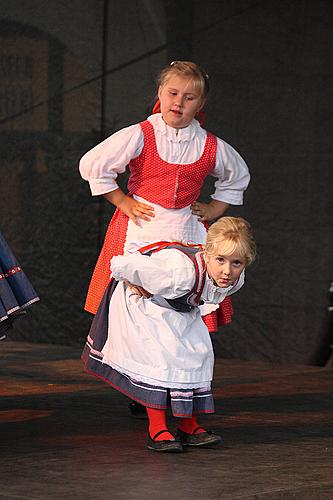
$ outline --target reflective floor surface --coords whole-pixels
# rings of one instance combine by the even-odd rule
[[[83,372],[79,347],[57,346],[6,341],[0,343],[0,432],[1,444],[0,499],[124,499],[153,500],[221,499],[225,500],[252,499],[266,500],[293,499],[333,500],[333,369],[309,366],[285,366],[262,363],[217,359],[213,391],[217,412],[200,420],[204,426],[222,435],[223,445],[209,449],[190,449],[180,454],[162,454],[146,449],[146,420],[134,418],[128,410],[129,400],[102,382]],[[172,430],[176,428],[176,420],[170,419]]]

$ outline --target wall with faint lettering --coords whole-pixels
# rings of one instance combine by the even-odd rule
[[[99,134],[101,101],[101,56],[102,50],[101,29],[103,16],[102,2],[90,2],[91,14],[78,15],[80,2],[71,2],[70,6],[61,5],[57,2],[14,2],[0,2],[1,12],[7,12],[0,19],[0,212],[0,228],[40,296],[41,302],[29,311],[29,317],[16,324],[10,338],[47,342],[72,343],[85,334],[89,321],[82,309],[84,298],[84,285],[88,281],[95,258],[97,243],[95,227],[96,205],[89,206],[85,185],[81,183],[77,170],[78,159]]]
[[[155,78],[160,68],[174,59],[193,59],[208,71],[211,84],[205,126],[235,147],[248,163],[253,177],[242,207],[230,209],[229,214],[245,216],[253,225],[258,245],[258,260],[247,272],[247,285],[233,299],[235,310],[234,321],[212,336],[217,355],[252,360],[324,364],[331,352],[332,334],[329,324],[328,287],[332,277],[333,220],[332,189],[332,142],[328,133],[332,128],[332,53],[331,32],[333,5],[329,0],[275,1],[231,0],[227,2],[177,0],[108,1],[98,0],[59,2],[55,0],[0,1],[0,227],[41,296],[41,303],[32,308],[30,317],[18,322],[12,334],[13,338],[44,342],[83,343],[91,319],[82,309],[89,280],[113,208],[100,198],[92,198],[88,186],[79,176],[77,168],[81,154],[114,131],[143,119],[149,114],[155,95]],[[201,199],[208,200],[214,184],[211,178],[204,187]],[[126,175],[118,181],[123,188],[126,183]]]

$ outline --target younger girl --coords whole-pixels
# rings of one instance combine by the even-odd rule
[[[115,388],[146,407],[149,420],[148,448],[157,451],[182,451],[183,446],[202,446],[220,443],[221,438],[199,426],[195,414],[214,412],[211,384],[213,373],[214,355],[208,330],[201,317],[198,305],[203,302],[217,304],[239,289],[244,283],[244,270],[255,258],[255,246],[249,224],[242,218],[222,217],[209,228],[205,247],[184,245],[180,243],[161,242],[149,245],[138,252],[112,258],[111,267],[113,277],[107,289],[93,322],[82,357],[87,371],[107,382]],[[166,421],[166,409],[169,405],[174,416],[179,417],[179,426],[176,439],[169,430]],[[132,292],[132,284],[146,290],[145,296],[140,296]]]
[[[162,71],[158,81],[158,101],[154,109],[154,114],[144,121],[118,131],[84,155],[80,163],[81,176],[88,181],[93,195],[102,195],[117,208],[109,226],[102,251],[97,262],[89,289],[85,309],[95,314],[110,277],[110,260],[112,256],[130,253],[147,244],[161,240],[176,241],[198,244],[205,242],[206,230],[204,223],[212,222],[222,215],[230,204],[242,205],[244,191],[250,180],[248,169],[243,159],[230,145],[201,128],[197,118],[205,103],[209,88],[208,77],[202,69],[192,62],[176,61]],[[200,203],[196,201],[200,194],[200,190],[207,175],[216,177],[215,190],[210,203]],[[206,321],[211,331],[217,330],[219,324],[231,322],[231,302],[217,320],[216,313]],[[117,186],[116,179],[118,174],[125,172],[128,164],[130,169],[127,195]],[[204,315],[218,308],[216,304],[201,311]]]

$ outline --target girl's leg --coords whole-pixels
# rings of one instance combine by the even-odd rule
[[[168,431],[166,421],[166,410],[155,409],[146,407],[149,423],[149,433],[150,437],[156,441],[174,440],[174,436]],[[166,430],[169,432],[164,432],[157,436],[156,436],[160,431],[164,431]]]

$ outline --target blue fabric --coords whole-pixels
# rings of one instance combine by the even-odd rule
[[[0,326],[1,330],[7,329],[11,324],[13,319],[23,314],[26,307],[39,300],[39,297],[22,269],[19,263],[11,251],[1,232],[0,234]]]

